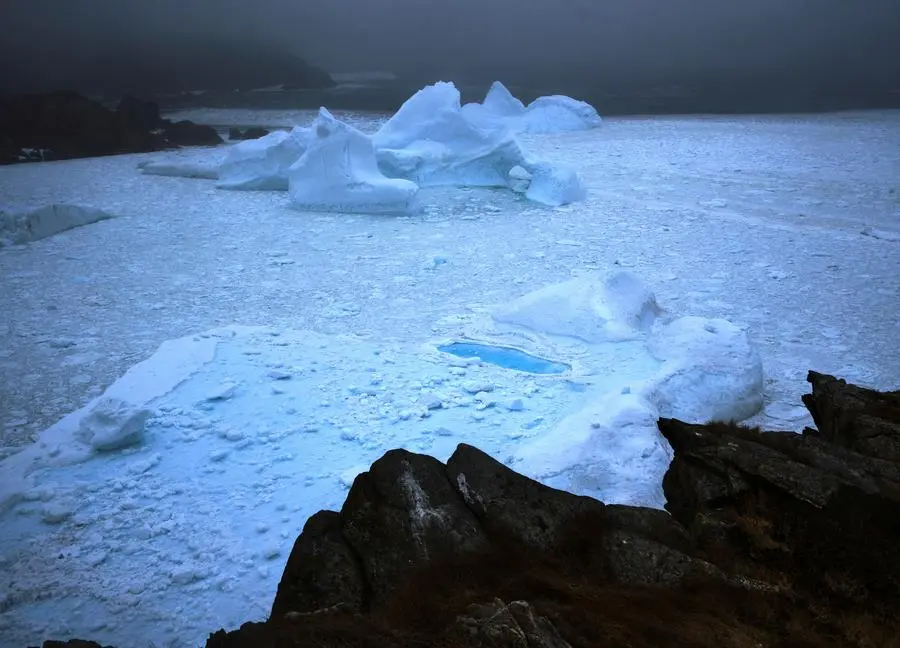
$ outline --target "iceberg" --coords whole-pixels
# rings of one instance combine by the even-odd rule
[[[314,211],[332,211],[374,213],[406,213],[412,211],[419,187],[409,180],[388,178],[379,169],[371,139],[357,129],[334,118],[327,109],[321,108],[311,128],[306,151],[289,169],[289,192],[292,205],[297,208]]]

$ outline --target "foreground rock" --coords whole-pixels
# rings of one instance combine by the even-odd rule
[[[156,151],[183,146],[216,145],[223,142],[214,129],[187,121],[172,122],[161,118],[156,104],[124,96],[115,110],[110,110],[99,103],[73,92],[25,95],[0,98],[0,163],[8,164],[33,161],[48,161],[119,154]]]
[[[804,399],[821,428],[800,433],[758,431],[729,424],[696,425],[662,418],[658,426],[676,453],[663,483],[669,511],[613,505],[546,487],[514,472],[470,445],[461,444],[447,463],[402,450],[391,450],[357,477],[340,512],[323,511],[310,518],[294,546],[267,621],[210,635],[207,648],[258,646],[472,646],[498,648],[585,648],[597,646],[892,646],[900,626],[900,461],[886,450],[900,439],[900,392],[881,394],[812,372],[812,393]]]

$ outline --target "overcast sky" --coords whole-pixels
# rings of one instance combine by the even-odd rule
[[[624,79],[671,72],[674,77],[724,72],[738,75],[798,67],[831,76],[898,76],[900,57],[900,0],[443,0],[109,0],[0,0],[0,49],[16,51],[15,65],[24,66],[75,59],[124,42],[150,53],[164,51],[180,40],[197,44],[211,38],[243,39],[285,47],[334,72],[378,69],[423,71],[438,76],[468,71],[490,77],[511,69],[542,74],[565,70],[596,78]]]

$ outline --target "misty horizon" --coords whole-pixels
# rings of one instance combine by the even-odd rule
[[[238,0],[159,0],[136,7],[112,0],[33,0],[5,4],[0,22],[0,53],[7,62],[7,75],[21,79],[49,77],[61,84],[102,56],[158,62],[177,56],[191,56],[224,41],[249,51],[287,51],[331,72],[383,70],[420,78],[524,80],[621,84],[661,83],[682,84],[725,81],[777,79],[813,83],[900,85],[900,44],[895,37],[900,21],[900,5],[892,0],[871,0],[864,4],[830,0],[760,1],[740,4],[709,0],[670,2],[659,0],[542,2],[520,3],[498,0],[485,7],[473,0],[442,4],[400,0],[367,3],[360,0],[258,0],[252,3]]]

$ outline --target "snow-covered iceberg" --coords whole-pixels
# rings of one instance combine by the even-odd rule
[[[296,127],[290,131],[275,131],[259,139],[247,140],[230,147],[218,171],[219,180],[217,186],[224,189],[243,190],[264,190],[287,191],[289,186],[288,175],[289,169],[305,153],[311,133],[308,128]]]
[[[461,186],[506,187],[525,194],[528,199],[552,206],[558,206],[585,199],[586,193],[575,171],[529,158],[519,145],[512,127],[524,108],[499,81],[493,85],[485,104],[460,104],[460,94],[454,83],[440,82],[424,88],[407,100],[400,109],[373,137],[379,167],[388,177],[409,179],[422,186],[454,185]]]
[[[305,210],[375,213],[403,213],[412,211],[419,186],[409,180],[388,178],[379,169],[371,139],[357,129],[334,118],[325,108],[321,108],[311,130],[306,151],[289,169],[289,191],[292,205]]]
[[[461,110],[460,93],[453,83],[440,82],[421,90],[407,100],[394,116],[373,136],[379,166],[387,176],[411,180],[422,186],[448,185],[502,187],[508,186],[509,171],[516,165],[525,165],[525,156],[513,134],[501,119],[469,119]]]
[[[48,204],[50,205],[0,209],[0,246],[22,244],[46,238],[67,230],[112,218],[111,214],[96,208],[70,204]]]

